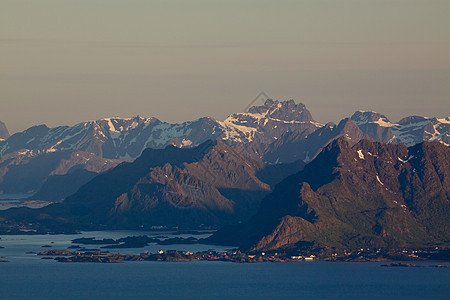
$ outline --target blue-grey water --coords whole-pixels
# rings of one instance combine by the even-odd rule
[[[0,255],[10,262],[0,264],[0,299],[246,299],[450,299],[450,269],[429,267],[437,263],[423,263],[424,268],[389,268],[381,267],[381,263],[338,263],[324,262],[264,263],[246,264],[215,262],[127,262],[119,264],[75,263],[61,263],[51,260],[43,260],[38,256],[24,252],[68,248],[71,239],[80,237],[117,238],[133,235],[153,233],[121,231],[117,232],[92,232],[79,235],[15,236],[1,236],[0,245]],[[197,251],[211,248],[221,250],[226,248],[203,245],[179,245],[165,246],[152,245],[139,249],[112,249],[118,252],[127,253],[173,249],[183,249],[191,251]],[[53,248],[41,248],[48,244]]]
[[[31,196],[33,194],[0,194],[0,200],[19,200],[27,198]]]

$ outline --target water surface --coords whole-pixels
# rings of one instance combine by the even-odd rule
[[[1,236],[0,245],[6,247],[0,250],[0,256],[6,256],[10,262],[0,264],[0,290],[2,299],[146,299],[150,298],[169,299],[449,299],[450,269],[441,269],[428,267],[436,263],[422,263],[425,268],[390,268],[380,267],[381,263],[339,263],[321,262],[267,263],[244,264],[224,262],[129,262],[118,264],[75,263],[60,263],[50,260],[43,260],[37,256],[24,253],[31,250],[62,249],[70,245],[70,240],[77,237],[117,238],[133,235],[145,234],[149,235],[155,232],[115,231],[111,232],[91,232],[80,235],[6,236]],[[207,245],[173,245],[169,246],[151,245],[145,248],[135,249],[108,249],[115,252],[128,253],[174,249],[194,251],[206,250],[215,246]],[[46,243],[53,248],[42,248]],[[217,250],[227,250],[222,247],[214,247]],[[165,236],[171,233],[160,233]]]

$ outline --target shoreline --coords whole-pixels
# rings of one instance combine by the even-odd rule
[[[54,250],[30,252],[26,254],[34,254],[60,262],[86,262],[115,263],[129,261],[168,261],[172,262],[187,261],[219,261],[239,263],[311,261],[352,262],[450,262],[450,250],[445,247],[432,246],[421,248],[395,248],[391,249],[375,248],[344,249],[334,248],[306,247],[265,251],[247,251],[236,248],[232,245],[220,251],[214,250],[214,245],[198,235],[212,234],[214,230],[186,230],[166,231],[154,230],[148,235],[134,235],[115,239],[111,238],[81,237],[72,239],[72,245],[63,250]],[[143,248],[151,244],[160,245],[164,248],[169,245],[173,245],[179,250],[160,250],[155,253],[148,252],[137,254],[110,253],[109,249],[134,249]],[[180,245],[202,244],[211,246],[208,251],[194,252],[184,251]],[[41,247],[51,247],[49,244]],[[34,232],[30,235],[39,234]],[[54,235],[47,233],[43,235]]]
[[[234,251],[223,252],[211,251],[194,252],[170,250],[166,251],[161,250],[156,253],[127,254],[113,253],[98,251],[84,251],[86,252],[64,250],[50,250],[37,253],[33,252],[28,252],[28,254],[35,254],[42,257],[42,259],[54,260],[59,262],[74,263],[122,263],[128,261],[150,261],[173,262],[210,261],[216,261],[238,263],[251,263],[274,262],[282,263],[289,262],[311,262],[316,261],[339,262],[385,262],[390,264],[382,265],[384,267],[421,267],[412,263],[429,262],[440,262],[445,264],[438,264],[434,267],[443,268],[448,268],[450,266],[444,263],[450,263],[449,260],[400,260],[394,258],[384,257],[379,257],[370,259],[366,258],[322,257],[316,257],[315,255],[305,256],[291,256],[280,254],[257,255]]]

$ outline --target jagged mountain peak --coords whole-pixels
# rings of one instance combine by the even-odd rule
[[[348,141],[352,145],[356,143],[361,139],[364,138],[364,135],[360,129],[353,121],[351,118],[346,118],[342,120],[341,120],[338,125],[334,126],[330,125],[330,127],[326,128],[325,129],[325,130],[329,130],[332,134],[336,134],[336,137],[341,137]]]
[[[407,125],[421,123],[427,123],[431,122],[431,118],[427,117],[419,116],[413,115],[415,116],[409,116],[401,119],[398,123],[398,124],[403,125]]]
[[[114,117],[103,118],[98,120],[93,120],[85,122],[79,123],[82,126],[93,126],[97,125],[104,129],[114,132],[123,132],[136,127],[142,124],[157,122],[161,122],[156,118],[152,117],[146,118],[148,117],[142,117],[138,115],[138,116],[130,118]],[[75,125],[76,126],[79,124]]]
[[[36,150],[43,152],[49,152],[71,150],[80,150],[90,152],[105,158],[131,160],[137,158],[145,148],[162,148],[169,144],[173,144],[180,147],[195,146],[209,139],[217,137],[221,132],[218,123],[210,118],[202,118],[192,121],[176,124],[165,123],[155,118],[145,118],[138,116],[133,118],[107,118],[79,123],[73,126],[62,126],[50,128],[44,125],[30,128],[11,137],[0,146],[0,155],[2,155],[23,149]]]
[[[263,147],[268,144],[273,142],[279,138],[285,133],[291,131],[303,131],[307,130],[311,132],[324,126],[322,124],[315,122],[310,113],[302,103],[296,104],[294,100],[281,101],[269,99],[265,101],[264,105],[251,107],[246,113],[236,113],[231,115],[222,122],[218,122],[224,129],[222,137],[233,144],[242,143],[242,142],[249,143],[264,144]],[[265,150],[257,146],[253,151],[260,155]]]
[[[298,121],[309,122],[307,121],[315,122],[311,114],[303,103],[296,104],[294,100],[281,101],[269,99],[267,99],[264,104],[265,105],[251,107],[248,111],[249,114],[261,115],[267,117],[280,120],[289,121]]]
[[[370,123],[376,123],[384,127],[389,127],[394,125],[389,120],[386,116],[376,112],[372,111],[357,111],[352,115],[351,119],[356,125],[360,125]]]

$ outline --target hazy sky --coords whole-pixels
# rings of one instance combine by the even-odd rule
[[[70,125],[83,121],[111,116],[153,116],[165,121],[180,122],[208,115],[222,120],[229,114],[242,111],[259,92],[264,91],[273,98],[283,100],[291,99],[305,103],[315,119],[321,122],[338,121],[359,109],[380,111],[394,122],[404,116],[416,114],[441,117],[450,115],[450,0],[371,0],[240,1],[136,0],[0,0],[0,120],[4,121],[11,132],[23,130],[32,125],[45,123],[49,126]]]

